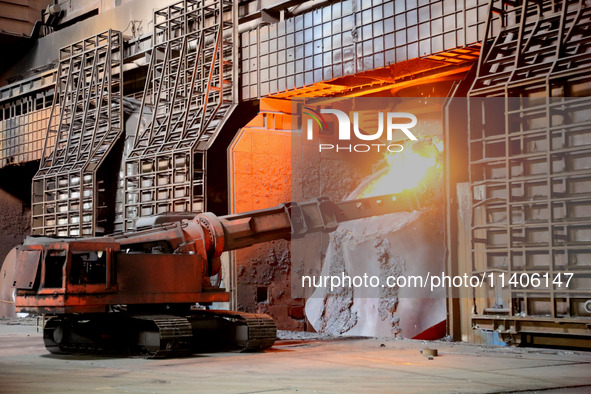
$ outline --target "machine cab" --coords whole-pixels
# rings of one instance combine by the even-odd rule
[[[28,312],[47,312],[56,307],[65,307],[68,296],[79,294],[99,294],[117,292],[115,262],[112,254],[119,250],[119,244],[105,240],[98,241],[84,240],[69,240],[33,245],[24,245],[17,248],[16,255],[16,263],[17,269],[13,286],[16,290],[15,303],[18,311]]]

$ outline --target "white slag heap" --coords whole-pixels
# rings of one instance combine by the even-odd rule
[[[446,290],[440,287],[431,291],[430,283],[421,288],[410,282],[406,287],[388,287],[385,282],[388,277],[415,276],[441,275],[445,270],[445,254],[443,224],[443,198],[430,200],[429,208],[412,212],[400,212],[342,223],[331,236],[320,276],[377,276],[381,279],[379,287],[340,287],[332,290],[328,287],[318,287],[306,303],[306,314],[313,327],[319,332],[333,335],[412,338],[446,320]],[[384,169],[368,179],[358,190],[366,189],[368,183],[384,177]],[[361,194],[356,191],[351,194],[351,199]],[[432,180],[435,185],[441,180]]]
[[[403,276],[420,275],[426,278],[427,272],[440,275],[444,268],[445,253],[441,215],[431,210],[410,213],[402,212],[342,223],[331,236],[321,275],[347,275],[351,276],[376,275],[384,281],[388,276]],[[375,288],[337,288],[329,296],[330,288],[317,288],[306,304],[306,314],[313,327],[319,332],[335,335],[412,338],[446,319],[445,288],[438,289],[407,287],[381,287]]]

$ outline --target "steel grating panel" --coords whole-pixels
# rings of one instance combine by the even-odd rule
[[[56,118],[51,115],[46,137],[39,170],[33,180],[32,203],[32,234],[37,235],[78,236],[100,233],[99,215],[105,191],[96,175],[106,157],[122,133],[123,110],[121,105],[122,73],[122,37],[120,32],[108,31],[70,45],[60,50],[55,92],[58,97],[52,108],[52,114],[60,113]]]
[[[569,0],[564,2],[548,1],[541,2],[524,0],[519,6],[510,6],[502,2],[492,1],[489,13],[491,18],[498,14],[502,15],[503,28],[499,34],[484,44],[479,62],[478,76],[471,90],[472,96],[514,95],[509,91],[514,87],[519,92],[539,86],[548,97],[553,95],[549,84],[551,80],[555,81],[577,75],[582,75],[591,68],[591,54],[589,50],[591,39],[587,31],[591,15],[591,8],[582,0]],[[491,29],[487,24],[487,32]],[[569,91],[562,94],[569,95]]]
[[[506,339],[519,341],[522,333],[553,335],[591,335],[591,179],[591,99],[588,94],[591,83],[589,75],[591,50],[591,7],[582,1],[525,1],[513,5],[500,1],[491,1],[490,16],[501,15],[503,25],[501,32],[483,44],[477,76],[470,92],[469,151],[469,172],[473,198],[472,217],[472,274],[494,273],[498,276],[523,278],[542,277],[541,283],[525,281],[503,288],[491,286],[490,279],[486,287],[475,291],[476,309],[472,321],[476,327],[499,331]],[[552,281],[557,277],[565,281],[564,273],[574,273],[574,278],[568,288]],[[548,283],[543,278],[547,274],[550,279]]]
[[[0,167],[12,164],[19,164],[40,159],[41,158],[51,110],[53,95],[46,92],[40,92],[20,99],[4,103],[0,107]],[[57,111],[54,111],[52,123],[56,123]],[[49,141],[49,147],[52,147],[53,141]]]
[[[244,99],[261,97],[386,66],[415,58],[441,54],[440,58],[461,60],[462,53],[454,53],[455,49],[472,45],[482,41],[487,17],[487,0],[398,0],[394,1],[384,0],[365,1],[345,0],[266,26],[241,34],[241,65],[242,95]]]
[[[124,230],[134,229],[136,220],[142,216],[148,216],[170,211],[203,211],[205,202],[205,150],[235,107],[237,100],[234,58],[237,32],[237,11],[233,1],[206,2],[186,0],[156,11],[154,15],[154,42],[140,114],[150,113],[151,120],[147,128],[138,128],[132,151],[126,160],[124,223]]]

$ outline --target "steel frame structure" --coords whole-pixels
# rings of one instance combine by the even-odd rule
[[[13,100],[0,104],[0,166],[15,164],[20,164],[40,159],[43,152],[44,142],[53,103],[53,92],[45,90],[28,94],[16,100]],[[58,110],[53,115],[53,122],[57,122]]]
[[[508,341],[568,345],[578,337],[591,338],[591,155],[591,132],[589,128],[591,99],[588,94],[591,83],[591,7],[581,0],[553,1],[500,1],[490,0],[489,21],[500,16],[502,24],[500,33],[483,44],[477,75],[469,94],[470,117],[468,134],[470,183],[473,197],[471,234],[472,240],[472,275],[505,274],[506,278],[549,274],[550,283],[519,285],[501,289],[488,283],[486,287],[475,291],[475,313],[472,317],[473,327],[497,331]],[[572,272],[575,276],[568,289],[551,282],[557,275]]]
[[[483,38],[487,1],[483,0],[466,1],[460,0],[421,1],[387,0],[360,1],[342,0],[266,26],[262,25],[241,34],[241,74],[243,99],[251,99],[280,94],[295,90],[305,90],[316,84],[324,84],[322,91],[315,85],[313,95],[329,95],[336,89],[347,90],[347,84],[338,79],[421,57],[431,58],[454,63],[474,59],[467,55],[477,49],[467,51],[463,48],[478,44]]]
[[[237,53],[237,12],[234,2],[229,0],[213,1],[184,0],[155,12],[154,16],[153,47],[139,116],[149,114],[151,120],[147,128],[138,127],[132,151],[126,160],[125,177],[124,231],[134,229],[137,218],[171,211],[203,211],[205,207],[205,151],[237,104],[237,69],[234,64],[234,58]]]
[[[122,90],[122,36],[120,32],[109,30],[60,49],[55,91],[57,96],[52,108],[39,169],[33,180],[32,199],[32,235],[84,236],[101,233],[100,225],[101,205],[105,198],[105,192],[96,174],[123,131]],[[59,109],[59,116],[53,116]]]

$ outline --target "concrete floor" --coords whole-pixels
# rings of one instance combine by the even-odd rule
[[[0,392],[81,392],[94,391],[119,392],[195,392],[244,393],[301,391],[308,392],[398,392],[402,391],[459,392],[499,392],[524,391],[591,392],[591,353],[558,350],[517,348],[499,348],[444,342],[429,342],[401,340],[362,339],[314,340],[281,340],[271,349],[263,353],[225,353],[197,355],[189,358],[165,359],[114,358],[83,356],[54,356],[47,353],[42,344],[41,336],[34,325],[9,325],[0,323]],[[426,346],[438,349],[440,356],[430,360],[422,356],[419,350]]]

